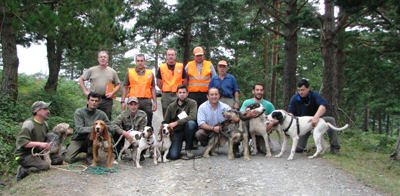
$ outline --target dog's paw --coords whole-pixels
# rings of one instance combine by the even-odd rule
[[[218,156],[218,154],[216,152],[212,151],[211,150],[211,155],[214,156]]]
[[[293,157],[290,157],[286,160],[291,161],[293,160]]]
[[[205,158],[210,158],[210,155],[207,153],[206,153],[202,156]]]
[[[117,165],[119,163],[115,160],[111,163]]]
[[[279,154],[275,156],[275,158],[279,158],[283,155],[281,154]]]
[[[234,158],[234,155],[228,155],[228,159],[231,160],[235,159]]]
[[[153,161],[156,166],[158,163],[158,162],[159,161],[155,160]]]
[[[315,158],[315,156],[310,156],[307,158],[311,159]]]
[[[107,169],[111,169],[112,167],[112,165],[107,165],[106,167]]]
[[[172,160],[166,159],[165,158],[164,163],[170,162]]]
[[[162,163],[160,162],[162,162],[162,158],[160,156],[158,159],[158,162]]]
[[[251,161],[252,160],[248,157],[244,157],[244,161],[249,162],[247,161]]]
[[[253,151],[252,153],[251,151],[251,155],[253,155],[253,156],[257,154],[257,151]]]
[[[143,167],[139,165],[138,166],[137,164],[137,168],[140,169]]]
[[[267,153],[266,156],[267,157],[271,157],[273,155],[271,153]]]

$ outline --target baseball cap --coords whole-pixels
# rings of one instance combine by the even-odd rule
[[[31,112],[33,113],[37,111],[35,110],[47,108],[52,104],[51,102],[47,103],[42,101],[37,101],[33,103],[31,107]]]
[[[198,55],[203,55],[204,54],[203,49],[202,47],[198,46],[193,49],[193,53],[195,56]]]
[[[227,62],[224,60],[220,60],[222,61],[219,61],[217,65],[223,65],[228,66]]]
[[[128,98],[127,104],[128,102],[128,104],[132,102],[133,101],[137,103],[138,103],[138,99],[135,97],[132,97]]]

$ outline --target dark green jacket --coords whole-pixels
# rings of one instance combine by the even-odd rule
[[[129,110],[125,110],[121,112],[121,113],[111,124],[116,133],[120,134],[124,131],[128,131],[131,129],[136,130],[134,131],[139,131],[143,130],[147,123],[147,116],[145,112],[141,110],[137,111],[136,115],[131,118],[131,115]],[[134,126],[132,128],[132,122]]]
[[[99,120],[103,120],[106,124],[110,133],[114,135],[114,130],[112,129],[111,124],[106,114],[102,111],[98,109],[97,109],[90,111],[86,107],[77,109],[74,114],[75,128],[74,133],[71,139],[72,140],[77,141],[86,140],[87,136],[91,134],[93,126],[95,121]]]
[[[182,105],[178,107],[178,105],[179,97],[178,99],[169,105],[166,112],[164,119],[161,124],[167,123],[176,122],[177,120],[178,124],[174,129],[175,132],[183,131],[188,121],[192,120],[196,122],[197,114],[197,104],[195,100],[188,98],[186,98]],[[183,111],[181,110],[185,111],[188,116],[189,117],[180,120],[178,119],[178,115]]]

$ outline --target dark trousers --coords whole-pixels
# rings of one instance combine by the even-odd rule
[[[329,137],[329,141],[331,145],[331,149],[340,149],[340,147],[338,135],[338,131],[334,130],[333,130],[329,128],[327,132]],[[298,146],[297,144],[296,152],[303,152],[307,144],[307,141],[309,137],[311,134],[311,132],[309,132],[304,135],[299,137]],[[327,122],[328,122],[334,126],[336,126],[336,122],[334,118],[332,117],[321,117]]]
[[[97,108],[101,110],[106,113],[106,114],[108,118],[110,122],[111,120],[112,113],[113,99],[105,98],[104,98],[100,98],[100,102]]]
[[[169,105],[174,102],[177,98],[177,96],[175,92],[163,92],[162,95],[161,103],[162,105],[162,109],[163,117],[164,117],[166,112]]]
[[[196,122],[191,120],[192,121],[188,121],[185,127],[184,131],[176,132],[174,132],[174,140],[175,140],[172,144],[170,148],[169,155],[170,159],[174,160],[179,158],[180,153],[182,149],[182,144],[184,140],[185,142],[185,150],[192,150],[193,148],[193,142],[197,129],[197,124]]]
[[[32,173],[37,173],[41,171],[45,171],[49,170],[50,166],[47,162],[43,160],[43,156],[34,156],[30,154],[28,155],[24,155],[20,157],[17,161],[20,166],[21,164],[21,178],[23,178],[27,176]],[[50,154],[51,164],[54,165],[61,165],[63,161],[62,157],[58,154]]]
[[[198,109],[200,105],[206,101],[207,101],[207,92],[189,92],[189,93],[188,97],[196,101],[197,103],[197,107]]]
[[[139,108],[137,109],[143,110],[147,115],[147,126],[153,127],[152,126],[152,120],[153,116],[152,105],[153,105],[151,99],[149,98],[138,98],[139,104]]]
[[[61,152],[61,154],[65,162],[71,163],[76,161],[75,157],[80,153],[82,152],[87,153],[87,157],[89,157],[93,156],[92,153],[93,145],[93,141],[89,139],[91,134],[88,134],[85,140],[70,140],[70,141],[66,149],[66,151]]]

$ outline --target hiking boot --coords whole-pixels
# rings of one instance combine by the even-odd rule
[[[16,180],[16,182],[18,182],[23,179],[21,170],[22,168],[22,167],[20,164],[17,169]]]
[[[330,153],[333,155],[337,156],[341,156],[341,152],[340,154],[339,149],[335,148],[330,150],[332,151]]]
[[[234,157],[236,158],[240,158],[241,156],[240,152],[239,151],[239,145],[241,144],[233,144],[233,149]]]

